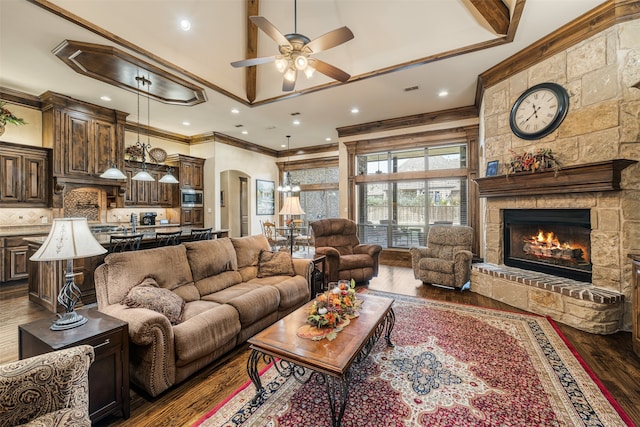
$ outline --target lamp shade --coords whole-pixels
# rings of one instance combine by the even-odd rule
[[[99,176],[102,178],[109,179],[125,179],[127,178],[125,174],[117,168],[115,164],[114,164]]]
[[[155,179],[145,170],[147,169],[143,169],[131,178],[132,180],[141,181],[155,181]]]
[[[176,184],[180,182],[169,172],[167,172],[163,177],[159,179],[159,182],[164,183],[172,184]]]
[[[279,213],[281,215],[303,215],[306,213],[301,209],[300,201],[298,196],[290,196],[286,198],[283,206]]]
[[[108,252],[95,238],[91,232],[86,218],[55,218],[51,230],[45,241],[42,245],[30,259],[33,261],[44,261],[67,260],[95,256]]]

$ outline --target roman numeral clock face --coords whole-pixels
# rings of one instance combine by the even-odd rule
[[[531,140],[543,138],[558,128],[561,123],[564,119],[568,110],[569,102],[569,97],[567,91],[560,85],[553,83],[542,83],[530,88],[521,95],[513,105],[510,116],[510,125],[512,130],[515,135],[522,139]]]

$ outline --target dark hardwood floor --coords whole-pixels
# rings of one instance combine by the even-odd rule
[[[246,364],[249,352],[247,346],[243,345],[219,361],[197,373],[185,382],[167,391],[158,397],[152,399],[136,388],[131,389],[131,418],[125,420],[112,416],[99,422],[97,426],[134,426],[165,427],[189,426],[247,381]],[[558,323],[557,326],[577,352],[636,424],[640,426],[640,359],[631,351],[631,333],[623,332],[605,336],[589,334]],[[369,284],[370,289],[485,307],[516,311],[520,310],[468,291],[460,292],[429,286],[419,286],[420,282],[415,280],[409,268],[381,266],[380,275]],[[0,287],[0,363],[18,359],[17,325],[51,315],[43,309],[28,301],[26,283]]]

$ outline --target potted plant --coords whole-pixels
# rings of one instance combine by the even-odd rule
[[[0,136],[4,133],[6,124],[21,125],[27,124],[23,119],[16,116],[10,111],[4,107],[7,103],[0,101]]]

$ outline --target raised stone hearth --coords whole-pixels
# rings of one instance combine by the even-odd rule
[[[480,294],[530,312],[551,317],[553,319],[581,330],[593,333],[606,334],[616,332],[619,328],[620,319],[624,309],[624,296],[614,291],[595,287],[591,284],[561,277],[500,265],[479,263],[472,265],[471,290]]]

